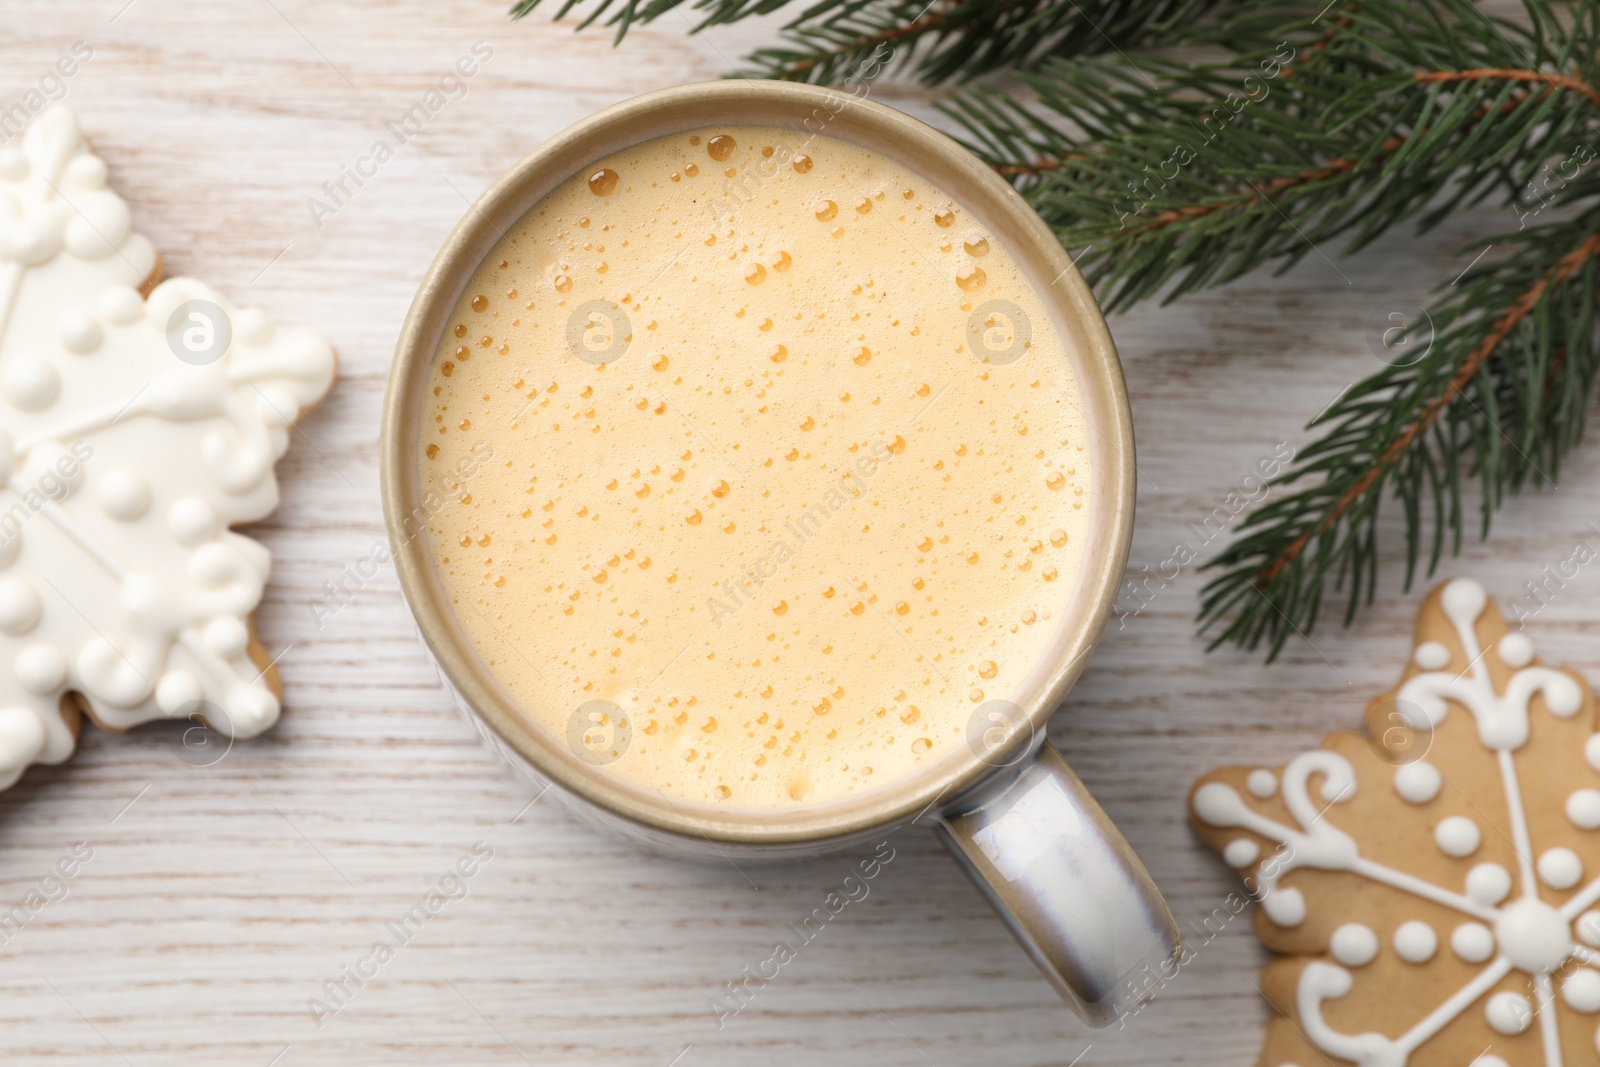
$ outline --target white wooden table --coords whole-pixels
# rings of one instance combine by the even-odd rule
[[[177,760],[168,735],[85,733],[77,757],[0,795],[0,910],[19,903],[75,841],[94,849],[70,890],[0,949],[0,1057],[7,1063],[178,1065],[669,1063],[1051,1064],[1252,1063],[1266,1009],[1251,986],[1263,956],[1245,919],[1231,923],[1126,1031],[1091,1033],[1065,1010],[929,834],[904,832],[883,875],[720,1031],[707,1002],[820,902],[853,857],[756,871],[757,890],[730,867],[665,861],[593,832],[513,782],[448,705],[387,569],[319,628],[306,602],[383,535],[376,481],[377,420],[393,341],[420,275],[471,197],[540,140],[604,105],[655,87],[718,76],[772,28],[754,23],[693,40],[677,14],[635,33],[617,54],[604,31],[576,36],[540,17],[512,26],[495,0],[337,4],[290,0],[8,0],[0,51],[0,109],[11,106],[79,39],[95,50],[66,88],[142,230],[166,253],[169,272],[197,275],[243,302],[328,335],[341,351],[343,377],[279,466],[284,506],[257,530],[278,561],[258,624],[286,679],[286,715],[275,732],[202,769]],[[1329,624],[1270,670],[1245,653],[1205,654],[1190,625],[1201,577],[1188,568],[1138,616],[1110,634],[1051,732],[1142,854],[1181,919],[1196,923],[1220,904],[1234,880],[1186,829],[1182,800],[1193,777],[1222,760],[1277,762],[1331,730],[1356,726],[1364,703],[1398,673],[1418,592],[1404,595],[1391,562],[1374,609],[1349,633]],[[1149,305],[1112,323],[1128,370],[1140,442],[1139,521],[1132,562],[1155,565],[1280,442],[1304,443],[1299,427],[1375,361],[1364,340],[1366,316],[1386,299],[1417,299],[1461,269],[1451,251],[1513,221],[1488,209],[1421,241],[1397,235],[1336,269],[1316,255],[1283,280],[1263,276],[1162,309]],[[1600,517],[1600,424],[1555,491],[1518,501],[1449,573],[1474,572],[1502,597],[1569,552],[1585,521]],[[305,206],[479,39],[494,51],[465,98],[449,104],[320,228]],[[481,839],[494,859],[320,1028],[307,1006]],[[1600,677],[1600,574],[1585,570],[1532,626],[1542,652]],[[877,98],[931,118],[923,89],[879,85]]]

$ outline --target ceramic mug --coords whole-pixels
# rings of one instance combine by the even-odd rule
[[[956,142],[906,115],[839,90],[770,81],[733,80],[662,90],[612,106],[548,140],[499,179],[463,218],[431,265],[403,326],[390,376],[382,429],[382,497],[400,580],[424,638],[457,702],[508,761],[584,814],[659,849],[706,859],[792,859],[863,843],[912,820],[929,823],[1066,1001],[1095,1026],[1113,1022],[1176,964],[1179,940],[1175,921],[1139,859],[1045,736],[1044,725],[1078,677],[1108,618],[1128,554],[1134,503],[1133,438],[1125,387],[1113,342],[1091,292],[1049,229],[1012,188]],[[1012,693],[1011,712],[977,724],[968,743],[915,773],[863,794],[781,810],[728,810],[668,797],[613,776],[523,714],[461,632],[427,546],[430,509],[417,462],[431,364],[453,308],[476,267],[519,218],[558,184],[600,158],[653,137],[720,124],[772,125],[798,142],[819,135],[861,144],[922,175],[958,202],[1008,247],[1039,293],[1067,345],[1096,454],[1090,488],[1091,526],[1083,567],[1062,610],[1055,641],[1026,692]]]

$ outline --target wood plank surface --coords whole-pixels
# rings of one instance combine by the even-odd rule
[[[319,621],[306,603],[383,536],[377,487],[377,422],[393,343],[418,280],[469,199],[540,141],[598,108],[651,88],[721,76],[746,49],[773,37],[770,20],[692,39],[678,14],[636,31],[618,53],[604,31],[576,35],[541,16],[513,26],[498,2],[313,3],[308,0],[8,0],[0,50],[0,112],[22,98],[76,40],[94,51],[65,88],[141,228],[166,255],[169,272],[199,276],[239,301],[329,336],[342,354],[342,379],[279,464],[283,507],[255,530],[277,561],[258,627],[286,678],[286,713],[278,729],[203,768],[176,759],[170,733],[85,734],[75,758],[0,794],[0,909],[21,901],[77,841],[94,849],[67,891],[0,948],[0,1060],[58,1065],[575,1064],[705,1067],[721,1064],[1026,1065],[1252,1064],[1266,1010],[1252,985],[1263,958],[1245,917],[1228,924],[1125,1030],[1091,1032],[1065,1010],[930,834],[907,829],[867,899],[850,906],[738,1015],[719,1023],[707,1004],[841,880],[853,855],[753,871],[658,858],[581,825],[504,774],[442,692],[388,568],[338,612]],[[1312,255],[1285,278],[1258,273],[1231,287],[1114,319],[1135,409],[1141,469],[1133,568],[1156,567],[1279,443],[1303,444],[1302,424],[1376,363],[1365,339],[1367,317],[1392,301],[1419,303],[1465,265],[1454,253],[1515,220],[1487,207],[1420,240],[1398,233],[1347,261]],[[1383,570],[1378,604],[1347,632],[1335,617],[1271,668],[1232,650],[1207,656],[1191,625],[1202,576],[1187,566],[1143,610],[1114,625],[1051,733],[1145,859],[1182,921],[1194,924],[1220,905],[1235,879],[1187,830],[1182,803],[1190,781],[1221,761],[1279,762],[1331,730],[1357,726],[1364,703],[1398,675],[1420,589],[1404,594],[1394,560]],[[1553,490],[1520,499],[1446,573],[1474,573],[1502,598],[1563,557],[1600,511],[1600,425]],[[318,219],[305,206],[480,39],[494,54],[454,100],[334,214]],[[479,840],[494,851],[453,899],[328,1018],[307,1009]],[[1542,654],[1600,677],[1600,572],[1585,569],[1530,625]],[[876,98],[937,122],[924,89],[883,83]]]

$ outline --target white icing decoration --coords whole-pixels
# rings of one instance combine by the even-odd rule
[[[1414,662],[1420,667],[1427,670],[1439,670],[1449,665],[1451,657],[1448,647],[1438,642],[1430,641],[1419,644],[1414,655]]]
[[[60,377],[53,367],[40,358],[19,356],[7,358],[0,368],[0,395],[12,406],[26,412],[36,412],[48,406],[58,395],[60,388]]]
[[[1492,996],[1486,1004],[1485,1013],[1486,1020],[1492,1029],[1501,1034],[1510,1035],[1520,1034],[1526,1030],[1532,1021],[1533,1013],[1532,1006],[1525,996],[1511,992],[1501,992]]]
[[[1451,936],[1451,948],[1460,958],[1469,963],[1478,963],[1489,959],[1494,953],[1494,938],[1489,928],[1480,923],[1464,923],[1455,928]]]
[[[1231,866],[1237,868],[1244,868],[1250,866],[1259,858],[1260,852],[1259,844],[1250,838],[1239,838],[1229,843],[1224,850],[1224,860]]]
[[[1440,850],[1450,857],[1463,858],[1475,852],[1481,844],[1481,833],[1475,822],[1463,816],[1450,816],[1440,821],[1435,828],[1434,834],[1436,843]]]
[[[203,638],[206,645],[211,651],[224,658],[232,658],[244,653],[248,644],[248,631],[243,621],[236,617],[227,616],[214,619],[204,627]]]
[[[277,720],[280,709],[277,699],[271,691],[261,686],[240,686],[233,687],[225,700],[224,707],[230,719],[239,724],[241,729],[248,728],[258,733]]]
[[[151,491],[148,481],[136,471],[125,467],[119,467],[111,470],[98,480],[95,487],[96,498],[102,510],[110,517],[123,521],[131,521],[142,516],[149,506]]]
[[[84,466],[66,446],[56,441],[45,441],[29,449],[21,465],[20,478],[25,487],[41,490],[57,504],[84,482]]]
[[[165,715],[170,716],[192,713],[198,709],[195,705],[204,698],[204,690],[199,679],[186,670],[171,670],[162,675],[157,685],[155,696],[157,705]]]
[[[303,331],[274,327],[255,309],[236,310],[222,295],[192,279],[169,279],[144,299],[137,290],[151,278],[158,258],[150,241],[132,231],[128,207],[106,184],[106,169],[86,143],[71,110],[58,104],[40,113],[13,150],[0,150],[0,496],[0,514],[28,512],[15,535],[0,538],[0,631],[27,637],[0,639],[12,676],[0,684],[0,788],[10,785],[32,762],[61,762],[75,745],[60,705],[66,691],[83,694],[98,720],[117,730],[162,717],[198,699],[210,702],[209,723],[224,734],[247,736],[272,725],[279,707],[239,638],[244,619],[258,606],[271,561],[263,547],[228,528],[260,520],[278,504],[272,465],[289,446],[289,423],[331,386],[335,359],[327,343]],[[232,344],[220,359],[201,367],[179,360],[168,346],[166,324],[179,306],[194,299],[214,304],[234,326]],[[164,522],[141,518],[153,503],[165,509]]]
[[[1557,909],[1535,898],[1522,897],[1501,910],[1494,932],[1493,940],[1513,966],[1530,973],[1549,970],[1559,966],[1571,953],[1573,946],[1568,921]]]
[[[169,531],[182,545],[192,548],[215,537],[221,526],[220,520],[215,511],[206,501],[191,496],[177,500],[169,509],[167,521]]]
[[[1493,906],[1502,902],[1509,894],[1513,885],[1512,875],[1506,868],[1497,863],[1478,863],[1468,873],[1466,879],[1466,891],[1468,896],[1479,903],[1488,906]]]
[[[38,760],[46,750],[50,739],[45,724],[31,707],[15,707],[0,708],[0,762],[0,774],[19,774],[28,764]]]
[[[33,694],[46,694],[58,689],[66,679],[67,667],[65,659],[55,647],[42,643],[34,643],[23,648],[17,655],[12,669],[17,682],[26,691]]]
[[[1285,767],[1282,780],[1283,802],[1302,829],[1293,830],[1252,810],[1234,788],[1219,782],[1208,783],[1197,791],[1192,802],[1195,813],[1206,824],[1219,827],[1241,827],[1288,846],[1282,860],[1274,864],[1274,870],[1259,873],[1262,908],[1269,919],[1281,926],[1295,926],[1305,920],[1305,901],[1299,890],[1278,888],[1282,875],[1297,868],[1351,869],[1360,858],[1356,840],[1322,817],[1324,807],[1348,801],[1355,793],[1354,769],[1345,758],[1334,753],[1319,750],[1300,754]],[[1314,802],[1308,794],[1309,777],[1314,773],[1322,775],[1321,804]]]
[[[125,326],[135,324],[144,314],[143,302],[137,290],[130,286],[113,286],[105,290],[96,302],[96,314],[106,324],[116,326]]]
[[[1565,805],[1565,811],[1569,821],[1581,829],[1590,830],[1600,828],[1600,790],[1587,788],[1574,791],[1568,798]]]
[[[1553,888],[1560,890],[1568,889],[1576,885],[1583,875],[1583,865],[1579,856],[1571,849],[1560,847],[1547,850],[1538,857],[1537,867],[1540,877]]]
[[[1422,921],[1412,920],[1404,923],[1396,930],[1393,940],[1395,952],[1404,961],[1414,964],[1426,963],[1436,954],[1438,946],[1438,937],[1432,927]]]
[[[1436,767],[1429,763],[1420,760],[1397,768],[1394,777],[1394,787],[1398,795],[1412,804],[1421,804],[1429,802],[1437,796],[1442,786],[1442,776]]]
[[[1571,719],[1585,704],[1584,690],[1572,676],[1536,664],[1532,646],[1521,634],[1505,635],[1485,650],[1476,630],[1488,598],[1480,584],[1461,578],[1446,585],[1439,604],[1455,635],[1455,651],[1440,642],[1425,642],[1413,655],[1418,670],[1402,683],[1396,701],[1418,722],[1438,726],[1452,710],[1469,714],[1478,740],[1492,755],[1500,774],[1507,825],[1490,824],[1510,839],[1517,870],[1490,862],[1475,863],[1465,877],[1465,893],[1458,893],[1363,856],[1358,841],[1333,825],[1356,786],[1353,766],[1325,748],[1298,756],[1285,767],[1280,790],[1291,817],[1283,824],[1254,810],[1235,788],[1213,782],[1195,793],[1195,815],[1211,825],[1240,827],[1283,847],[1260,863],[1259,889],[1267,919],[1287,927],[1307,921],[1306,895],[1278,883],[1284,873],[1299,868],[1341,870],[1429,901],[1462,916],[1449,935],[1450,949],[1474,969],[1472,978],[1397,1037],[1335,1032],[1322,1016],[1322,1002],[1347,996],[1356,981],[1350,970],[1376,958],[1376,936],[1361,923],[1336,923],[1328,945],[1332,962],[1311,959],[1301,970],[1296,991],[1298,1023],[1309,1043],[1329,1057],[1364,1067],[1404,1067],[1417,1049],[1478,1004],[1491,1028],[1511,1036],[1536,1026],[1545,1067],[1561,1067],[1557,1006],[1600,1013],[1600,877],[1582,885],[1583,861],[1571,848],[1549,848],[1536,861],[1514,754],[1529,740],[1531,706],[1536,696],[1554,719]],[[1438,955],[1440,935],[1431,924],[1411,919],[1399,925],[1392,937],[1395,954],[1407,963],[1423,964]],[[1458,815],[1443,819],[1434,827],[1435,842],[1448,856],[1468,857],[1483,845],[1484,831],[1473,819]],[[1394,792],[1409,803],[1425,804],[1439,795],[1443,782],[1437,768],[1420,762],[1394,771]],[[1578,789],[1568,794],[1567,817],[1580,829],[1600,829],[1600,789]],[[1590,767],[1600,772],[1600,732],[1587,737],[1583,750]],[[1497,989],[1515,969],[1527,974],[1527,995]],[[1505,1067],[1505,1060],[1485,1052],[1472,1062],[1482,1067]],[[1542,886],[1568,891],[1558,905],[1541,899]],[[1490,671],[1491,653],[1511,672]],[[1314,801],[1309,784],[1313,775],[1322,779]],[[1495,673],[1505,678],[1503,691],[1495,690]]]
[[[103,338],[103,332],[98,322],[91,316],[81,311],[71,311],[62,317],[59,327],[59,338],[62,344],[69,352],[79,355],[89,354],[99,346]]]
[[[25,580],[13,577],[0,579],[0,630],[15,635],[25,634],[35,626],[39,619],[41,606],[38,594]]]
[[[1487,603],[1483,587],[1472,580],[1458,579],[1447,585],[1440,602],[1461,640],[1471,666],[1463,672],[1431,671],[1415,674],[1402,685],[1396,699],[1404,707],[1417,707],[1435,727],[1443,721],[1453,703],[1465,708],[1474,716],[1483,746],[1497,752],[1512,752],[1525,744],[1528,736],[1528,704],[1534,693],[1541,693],[1552,714],[1569,718],[1582,705],[1583,695],[1577,683],[1569,675],[1544,667],[1526,667],[1513,674],[1504,693],[1496,693],[1475,632],[1476,619]]]
[[[1257,798],[1266,799],[1274,796],[1278,788],[1277,778],[1272,771],[1264,769],[1258,769],[1251,772],[1247,778],[1247,787],[1250,793]]]
[[[1509,666],[1515,669],[1525,667],[1532,661],[1534,653],[1532,643],[1526,635],[1513,632],[1504,636],[1497,645],[1497,651],[1503,661]]]
[[[1585,967],[1565,977],[1561,989],[1562,997],[1569,1007],[1586,1014],[1592,1014],[1600,1010],[1600,972]]]
[[[1372,962],[1379,950],[1379,941],[1374,931],[1368,926],[1358,923],[1347,923],[1336,929],[1330,937],[1330,951],[1334,958],[1347,967],[1360,967]]]

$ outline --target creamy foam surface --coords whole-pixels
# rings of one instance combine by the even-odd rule
[[[561,184],[508,232],[467,285],[431,369],[420,460],[430,546],[464,632],[529,717],[606,771],[675,797],[739,808],[781,808],[839,798],[891,783],[969,743],[969,723],[1011,696],[1046,653],[1081,567],[1088,526],[1091,443],[1064,341],[1004,244],[926,179],[863,147],[774,127],[720,127],[656,139],[615,154]]]

